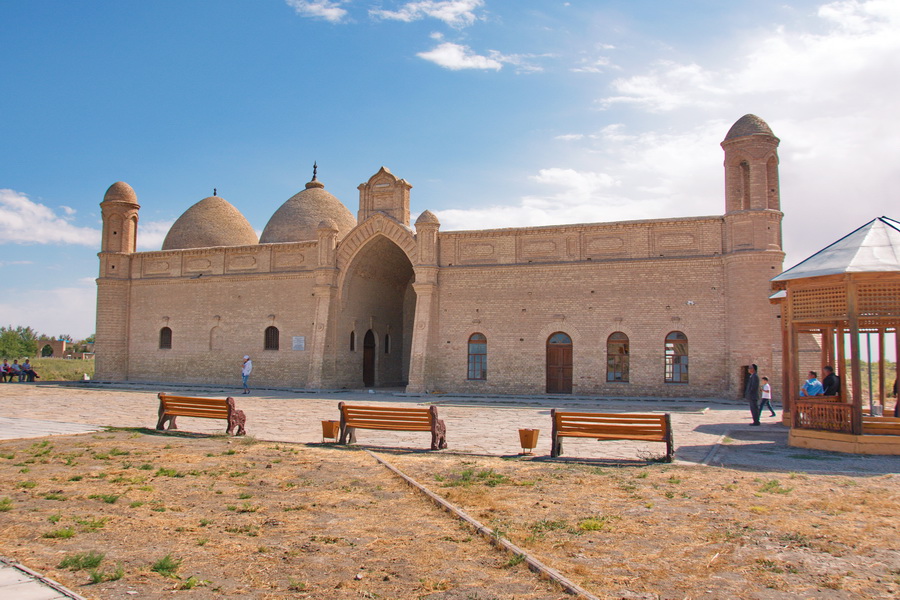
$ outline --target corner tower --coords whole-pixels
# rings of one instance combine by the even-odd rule
[[[96,378],[108,380],[125,380],[127,376],[128,353],[127,334],[129,315],[129,284],[131,256],[136,250],[137,228],[139,206],[135,192],[127,183],[117,182],[110,186],[100,204],[103,221],[97,296],[96,336],[95,350],[96,354]]]
[[[770,279],[780,273],[783,265],[782,236],[781,225],[783,216],[780,199],[777,149],[780,141],[764,120],[749,113],[740,119],[730,129],[721,145],[725,153],[725,189],[726,211],[724,216],[723,251],[724,259],[728,377],[726,384],[733,397],[741,397],[743,390],[746,365],[758,363],[761,375],[780,377],[780,329],[778,325],[778,309],[769,303]]]

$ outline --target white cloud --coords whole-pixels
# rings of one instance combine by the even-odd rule
[[[319,18],[334,23],[340,23],[348,13],[340,6],[345,3],[341,0],[334,1],[326,0],[285,0],[287,4],[293,8],[298,15],[305,17]]]
[[[417,56],[445,68],[452,70],[475,69],[486,69],[501,70],[503,63],[495,58],[475,54],[469,47],[449,42],[444,42],[428,52],[420,52]]]
[[[46,290],[4,290],[4,302],[0,303],[0,313],[7,318],[3,325],[28,326],[39,332],[49,335],[56,335],[65,331],[77,339],[82,339],[95,332],[96,308],[96,286],[94,280],[90,279],[83,286],[54,288]]]
[[[144,251],[159,250],[167,234],[175,220],[169,220],[167,221],[139,221],[138,227],[137,246],[139,251]]]
[[[432,1],[427,0],[415,2],[408,2],[398,10],[372,9],[368,12],[372,17],[389,20],[396,20],[404,22],[411,22],[427,18],[433,18],[439,20],[452,27],[459,28],[470,26],[479,19],[475,11],[484,5],[483,0],[444,0]]]
[[[51,208],[31,200],[24,194],[8,189],[0,189],[0,243],[72,244],[90,246],[99,248],[101,231],[97,229],[76,226],[60,216]],[[63,212],[69,217],[75,212],[71,209],[64,208]]]

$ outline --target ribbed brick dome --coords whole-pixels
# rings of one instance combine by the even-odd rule
[[[137,197],[135,192],[131,186],[124,182],[120,181],[111,185],[105,193],[103,201],[106,202],[124,202],[137,204]]]
[[[253,245],[259,243],[251,225],[237,209],[223,198],[215,196],[205,198],[192,206],[173,224],[166,237],[162,249],[167,250],[225,246]]]
[[[774,137],[774,134],[766,122],[757,116],[752,114],[747,114],[742,117],[731,127],[726,136],[725,140],[757,134],[764,134]]]
[[[306,188],[289,199],[274,213],[262,233],[259,243],[275,243],[305,241],[317,239],[317,230],[321,222],[329,220],[333,221],[338,231],[338,238],[342,238],[356,226],[356,220],[350,211],[334,196],[325,190],[322,183],[314,179],[306,184]]]

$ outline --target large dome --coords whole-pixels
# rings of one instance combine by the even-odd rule
[[[305,241],[317,239],[317,230],[320,222],[331,219],[337,227],[339,240],[356,226],[356,220],[350,211],[334,196],[325,190],[323,184],[315,179],[306,184],[306,188],[289,199],[274,213],[262,233],[259,243],[275,243]]]
[[[173,224],[163,243],[162,250],[169,250],[224,246],[237,246],[258,244],[255,232],[244,216],[232,205],[221,197],[213,196],[205,198],[192,206]]]
[[[725,140],[758,134],[762,134],[774,137],[774,134],[766,122],[758,116],[751,114],[746,114],[733,124],[726,136]]]

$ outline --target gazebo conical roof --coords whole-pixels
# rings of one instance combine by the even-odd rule
[[[900,272],[900,222],[883,216],[867,223],[793,267],[776,276],[772,281],[783,281],[804,278],[849,273],[880,272]]]

